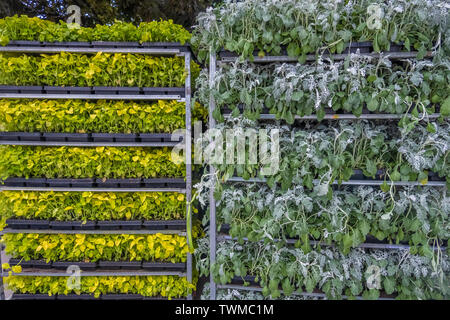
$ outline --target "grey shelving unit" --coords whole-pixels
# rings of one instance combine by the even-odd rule
[[[214,196],[214,184],[210,190],[209,200],[210,202],[210,229],[209,233],[210,241],[210,265],[214,264],[216,260],[217,241],[236,241],[237,239],[227,236],[217,234],[216,203]],[[324,120],[356,120],[360,119],[373,120],[399,120],[403,115],[389,114],[363,114],[358,117],[352,114],[326,114]],[[216,73],[217,65],[235,62],[238,57],[234,56],[225,56],[218,59],[215,51],[211,49],[209,57],[209,84],[211,89],[214,85],[214,81]],[[217,294],[217,289],[233,289],[257,291],[263,290],[258,287],[252,287],[228,284],[226,285],[217,285],[214,280],[212,275],[210,275],[210,299],[215,301]],[[298,59],[287,56],[267,56],[261,57],[255,56],[252,63],[297,63]],[[377,249],[408,250],[410,246],[378,243],[364,243],[359,246],[360,248]],[[343,181],[340,185],[353,185],[380,186],[386,182],[383,180],[351,180]],[[390,52],[383,55],[393,60],[411,58],[415,58],[418,52]],[[240,177],[231,177],[226,181],[233,183],[265,183],[266,179],[252,178],[246,180]],[[215,128],[216,123],[213,117],[213,112],[216,108],[216,104],[212,95],[210,95],[209,104],[209,128]],[[420,182],[400,181],[386,181],[387,185],[402,186],[421,186]],[[333,60],[344,60],[349,54],[324,54],[323,57],[329,57]],[[446,188],[446,181],[429,181],[425,186],[440,187]],[[317,120],[317,116],[312,115],[310,116],[295,116],[295,120]],[[271,114],[261,114],[259,120],[276,120],[275,115]],[[424,116],[425,119],[436,119],[440,117],[440,114],[436,113]],[[325,294],[312,294],[304,292],[298,295],[308,296],[325,297]],[[308,55],[305,60],[308,62],[316,61],[317,55]],[[381,53],[360,53],[360,55],[379,57]],[[209,169],[211,177],[215,175],[215,167],[210,164]],[[429,51],[424,58],[431,58],[435,54]],[[286,244],[292,244],[297,241],[293,239],[288,239]],[[316,241],[312,241],[311,245],[324,245]],[[390,298],[382,298],[379,300],[393,300]],[[338,185],[337,180],[332,183]],[[363,297],[356,297],[360,299]]]
[[[179,192],[185,194],[186,202],[186,229],[192,229],[192,221],[187,219],[192,199],[191,128],[191,53],[189,49],[185,50],[178,48],[165,48],[160,46],[141,48],[107,48],[100,47],[90,48],[81,48],[65,46],[45,46],[41,47],[30,45],[9,45],[0,48],[0,52],[29,53],[52,53],[67,52],[89,54],[94,54],[99,52],[108,53],[124,53],[159,56],[175,56],[184,57],[186,76],[184,91],[184,96],[170,94],[152,95],[129,95],[61,94],[33,94],[11,93],[0,93],[0,98],[29,99],[84,99],[97,100],[101,99],[130,100],[175,100],[185,103],[185,115],[186,133],[184,137],[186,161],[186,183],[185,188],[54,188],[12,187],[0,186],[0,192],[6,190],[80,192],[84,191],[97,192]],[[80,234],[153,234],[157,233],[176,234],[186,237],[188,245],[190,245],[186,232],[171,230],[32,230],[28,229],[20,230],[7,228],[1,233],[35,233]],[[147,147],[156,147],[173,146],[178,143],[164,142],[121,143],[113,142],[109,143],[81,142],[51,142],[41,141],[21,143],[20,141],[1,141],[0,144],[5,145],[61,146],[69,146],[92,147],[100,146]],[[154,272],[138,271],[116,272],[82,272],[80,276],[122,276],[177,275],[185,278],[191,283],[193,279],[193,266],[192,255],[187,253],[186,272]],[[68,274],[55,271],[39,270],[34,272],[26,271],[13,275],[34,276],[59,276]],[[0,280],[0,299],[5,299],[5,292],[3,286],[3,277],[7,275],[2,270]],[[192,300],[192,294],[188,294],[187,299]],[[0,256],[0,265],[4,262]],[[0,253],[3,253],[4,247],[2,247]]]

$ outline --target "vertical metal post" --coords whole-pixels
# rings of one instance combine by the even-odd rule
[[[192,127],[191,118],[191,53],[187,51],[184,55],[185,59],[185,69],[187,72],[185,83],[185,122],[186,126],[185,139],[186,170],[186,219],[187,219],[189,209],[192,216],[193,210],[190,210],[191,201],[192,197],[192,161],[191,138],[191,131]],[[187,282],[192,283],[193,278],[192,274],[193,268],[192,257],[191,253],[187,253]],[[192,218],[186,228],[192,229]],[[192,294],[188,294],[188,300],[192,300]],[[191,245],[188,237],[186,233],[187,241],[188,245]]]
[[[0,301],[6,299],[6,294],[5,283],[3,282],[3,278],[4,274],[2,266],[3,264],[3,256],[5,248],[6,247],[2,244],[4,243],[0,243],[0,271],[1,275],[0,280]]]
[[[216,259],[216,234],[217,230],[216,221],[216,203],[214,198],[215,174],[215,169],[212,164],[209,167],[212,183],[210,191],[210,228],[209,232],[210,240],[210,267],[215,263]],[[215,81],[216,67],[216,55],[215,51],[211,47],[210,51],[209,72],[209,84],[211,90],[214,85]],[[213,112],[215,108],[215,102],[214,97],[210,94],[209,107],[209,128],[211,129],[215,127],[215,121],[213,117]],[[210,271],[210,300],[216,300],[216,291],[217,287],[214,281],[212,273]]]
[[[3,300],[5,300],[5,291],[3,279],[3,270],[2,266],[3,262],[2,258],[3,256],[3,248],[4,250],[3,244],[0,244],[0,266],[1,270],[0,271],[1,275],[0,280],[0,301]]]

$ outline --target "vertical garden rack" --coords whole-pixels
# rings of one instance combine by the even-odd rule
[[[175,56],[184,57],[186,76],[184,88],[177,88],[184,94],[173,94],[171,91],[146,95],[142,94],[119,94],[115,95],[93,94],[66,94],[28,93],[21,91],[13,93],[6,93],[0,92],[0,98],[23,99],[86,99],[97,100],[101,99],[118,100],[175,100],[185,103],[185,121],[186,129],[184,137],[186,162],[186,179],[184,188],[86,188],[32,187],[0,186],[0,192],[4,190],[50,191],[77,192],[81,191],[98,192],[177,192],[185,194],[186,204],[186,230],[192,229],[192,219],[188,219],[190,210],[192,194],[191,132],[191,53],[188,46],[183,46],[177,43],[148,43],[144,45],[137,44],[133,47],[126,43],[92,43],[90,47],[78,47],[69,43],[62,45],[40,43],[21,41],[20,45],[12,44],[0,48],[0,52],[29,53],[54,53],[65,52],[91,54],[100,52],[107,53],[124,53],[160,56]],[[24,141],[8,141],[2,140],[0,144],[9,145],[58,146],[70,146],[89,147],[106,146],[139,147],[161,147],[174,146],[181,142],[138,142],[132,143],[102,142],[92,142]],[[170,234],[178,234],[186,237],[188,246],[190,241],[187,232],[172,230],[84,230],[37,230],[27,229],[19,230],[6,229],[0,234],[9,233],[47,233],[70,234],[153,234],[157,233]],[[185,272],[173,272],[169,271],[159,272],[136,271],[132,272],[82,272],[80,276],[163,276],[176,275],[187,278],[188,282],[192,283],[193,273],[192,255],[188,252]],[[58,272],[25,272],[13,273],[14,275],[33,276],[60,276],[69,274]],[[2,285],[0,295],[0,299],[4,299],[4,290]],[[1,268],[1,286],[5,274]],[[192,300],[192,294],[188,294],[187,299]],[[4,252],[2,246],[0,254]],[[0,265],[2,259],[0,255]]]
[[[216,209],[216,202],[214,198],[215,180],[214,180],[209,193],[210,211],[210,228],[209,232],[210,240],[210,267],[216,262],[216,249],[218,241],[237,240],[229,236],[217,236]],[[238,57],[234,54],[225,51],[221,51],[222,55],[217,60],[217,53],[211,48],[209,56],[209,82],[210,90],[214,85],[214,81],[217,67],[220,63],[224,64],[234,62]],[[400,119],[402,115],[390,114],[362,114],[359,118],[352,114],[326,114],[324,119],[329,120],[354,120],[358,119],[377,120],[387,120]],[[216,284],[212,274],[210,274],[210,299],[215,301],[217,294],[217,289],[232,289],[262,292],[262,288],[254,286],[245,286],[232,284],[220,285]],[[253,63],[273,63],[278,62],[293,63],[297,63],[298,59],[287,56],[268,56],[260,57],[255,54]],[[405,245],[377,244],[365,243],[358,246],[362,248],[376,248],[398,250],[406,250],[410,247]],[[350,180],[341,182],[342,185],[356,185],[377,186],[382,185],[384,181],[378,180]],[[417,52],[389,52],[385,56],[393,60],[397,59],[414,58],[417,56]],[[209,129],[214,128],[216,123],[213,117],[213,112],[216,106],[212,93],[209,99]],[[265,179],[252,178],[245,180],[239,177],[231,177],[226,182],[257,183],[264,183]],[[392,181],[388,183],[398,186],[418,186],[422,184],[416,182],[412,182]],[[446,181],[429,181],[426,186],[441,187],[446,188]],[[324,298],[326,294],[320,293],[311,293],[303,292],[296,295]],[[331,57],[334,60],[344,60],[349,54],[334,54],[332,55],[323,55]],[[310,116],[295,116],[295,120],[317,120],[317,116],[312,115]],[[275,115],[269,114],[260,114],[259,120],[275,120]],[[317,55],[309,55],[305,58],[307,62],[316,61]],[[362,55],[377,57],[381,55],[378,53],[359,53]],[[427,116],[430,119],[440,118],[440,114],[435,113]],[[214,178],[215,170],[212,164],[209,167],[210,175]],[[428,58],[433,56],[432,51],[425,54]],[[287,243],[295,243],[295,239],[289,239]],[[379,298],[379,300],[393,300],[393,298]],[[312,245],[320,243],[315,242],[311,242]],[[336,180],[333,184],[338,184]],[[358,300],[362,297],[356,297]]]

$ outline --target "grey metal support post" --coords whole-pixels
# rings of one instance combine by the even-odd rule
[[[210,268],[215,263],[216,259],[216,234],[217,230],[216,221],[216,203],[214,198],[215,174],[215,169],[212,164],[209,167],[211,179],[210,199],[210,227],[209,231],[210,241]],[[211,47],[210,51],[209,72],[209,83],[210,89],[213,88],[216,71],[216,55],[215,51]],[[213,112],[215,108],[215,102],[214,97],[210,94],[209,107],[209,129],[215,128],[215,121],[213,117]],[[212,273],[210,271],[210,300],[216,300],[216,289],[217,287],[214,281]]]
[[[0,301],[3,300],[5,300],[5,291],[3,279],[3,266],[2,268],[3,261],[2,259],[3,255],[3,251],[4,247],[3,244],[0,244],[0,281]]]
[[[184,53],[185,59],[185,69],[187,72],[185,83],[185,123],[186,127],[185,136],[185,144],[186,166],[186,191],[185,195],[186,199],[186,220],[188,216],[188,211],[190,211],[192,217],[191,201],[192,199],[192,167],[191,132],[192,128],[191,117],[191,53],[189,52]],[[187,282],[192,283],[193,278],[192,273],[193,265],[192,258],[192,254],[188,252],[187,257]],[[192,230],[192,218],[187,223],[187,230]],[[192,300],[192,294],[188,294],[188,300]],[[189,239],[186,234],[188,246],[190,246]]]

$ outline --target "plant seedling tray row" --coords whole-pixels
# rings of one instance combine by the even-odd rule
[[[83,179],[58,179],[36,178],[8,178],[2,181],[4,187],[29,187],[44,188],[48,187],[61,188],[123,188],[137,189],[142,188],[184,188],[186,184],[183,178],[163,178],[143,179],[139,178],[135,179],[95,179],[91,178]]]
[[[151,142],[159,143],[164,142],[170,142],[179,143],[183,141],[183,137],[178,135],[174,136],[168,133],[148,133],[134,134],[112,133],[51,133],[29,132],[0,132],[0,141],[11,142],[70,142],[104,142],[119,143],[128,142],[132,143]]]
[[[31,229],[34,230],[172,230],[181,231],[186,229],[186,220],[149,220],[145,221],[139,220],[117,221],[87,221],[84,223],[81,221],[59,221],[39,220],[7,219],[6,223],[10,229],[17,230]]]
[[[389,115],[392,116],[392,119],[397,119],[405,115],[411,115],[412,111],[407,114],[391,114],[372,112],[368,110],[365,102],[362,110],[361,117],[362,119],[366,115],[383,115],[387,120]],[[325,116],[336,116],[338,119],[340,114],[342,116],[346,115],[353,114],[343,110],[339,110],[335,111],[330,108],[325,108]],[[270,109],[265,107],[261,109],[260,115],[261,119],[271,119],[270,115],[275,117],[275,114],[270,113]],[[433,118],[437,115],[440,115],[440,104],[434,105],[435,109],[435,114],[430,114],[427,116]],[[221,109],[223,116],[230,116],[233,110],[226,107]],[[240,113],[244,113],[244,107],[241,103],[238,107]],[[299,119],[311,117],[316,115],[314,114],[309,116],[305,116],[301,117],[296,115],[295,118]],[[413,107],[416,104],[412,104]]]
[[[72,95],[70,94],[77,95],[81,94],[84,95],[91,95],[95,98],[95,95],[108,95],[112,96],[125,95],[158,95],[162,96],[171,95],[177,95],[183,98],[185,97],[185,88],[169,87],[166,88],[162,87],[147,87],[143,88],[135,87],[67,87],[45,86],[18,86],[0,85],[0,94],[41,94]]]
[[[58,295],[54,295],[50,296],[47,294],[18,294],[14,293],[11,299],[14,300],[169,300],[165,297],[148,297],[140,295],[134,294],[108,294],[102,295],[97,299],[94,295],[84,294],[76,295],[78,294]],[[170,300],[187,300],[184,298],[173,298]]]
[[[15,258],[9,260],[9,264],[14,266],[19,265],[24,269],[50,269],[67,270],[68,267],[76,265],[83,271],[121,270],[137,270],[160,271],[177,271],[184,272],[186,269],[186,263],[170,263],[156,262],[134,261],[109,261],[87,262],[77,262],[63,261],[47,262],[43,260],[31,260],[27,261]]]
[[[14,40],[9,42],[7,46],[20,47],[58,47],[81,48],[121,48],[140,49],[144,48],[167,49],[177,49],[183,52],[190,52],[190,46],[187,44],[182,45],[181,43],[177,42],[142,42],[144,43],[126,41],[122,42],[102,41],[87,41],[65,42],[46,42],[36,41]]]
[[[360,53],[365,54],[371,53],[375,51],[374,47],[372,42],[356,42],[352,43],[347,43],[344,47],[342,54],[356,53],[359,50]],[[384,53],[401,52],[407,51],[402,42],[398,43],[391,43],[389,51]],[[221,50],[219,53],[219,57],[221,58],[238,57],[238,54],[225,50]],[[283,45],[281,49],[279,56],[288,56],[287,45]],[[256,58],[260,52],[255,49],[253,54]],[[330,50],[326,49],[321,53],[326,54],[330,54]]]

